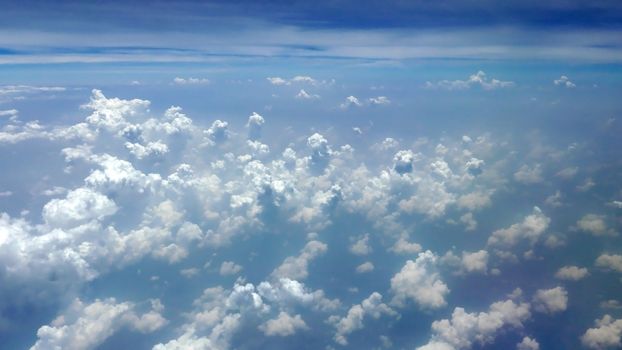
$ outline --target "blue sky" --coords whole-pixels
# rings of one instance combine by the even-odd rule
[[[488,349],[619,349],[622,345],[622,130],[620,93],[622,89],[622,6],[615,1],[435,1],[387,1],[265,2],[243,1],[3,1],[0,23],[0,349],[406,349],[433,350]]]

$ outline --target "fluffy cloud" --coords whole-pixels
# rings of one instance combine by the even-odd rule
[[[595,262],[596,266],[604,268],[609,269],[622,273],[622,255],[612,254],[602,254],[597,258]]]
[[[492,343],[499,332],[505,328],[523,328],[523,322],[531,317],[529,304],[525,303],[518,303],[513,300],[506,300],[493,303],[487,312],[471,313],[467,313],[464,309],[459,307],[455,308],[450,319],[445,319],[438,321],[434,321],[432,325],[432,336],[429,342],[425,345],[417,348],[417,350],[445,350],[470,349],[475,342],[482,345]]]
[[[577,227],[581,230],[597,236],[611,235],[613,236],[618,234],[616,232],[608,228],[605,219],[605,215],[587,214],[577,221]]]
[[[205,78],[193,78],[195,77],[183,78],[177,77],[173,79],[173,83],[177,85],[205,85],[210,83],[209,79]]]
[[[54,199],[47,203],[43,208],[42,214],[45,222],[54,227],[75,227],[89,222],[92,220],[99,220],[107,216],[114,214],[118,209],[115,203],[106,196],[87,188],[79,188],[68,193],[65,199]]]
[[[350,247],[349,249],[352,254],[359,255],[366,255],[372,252],[372,248],[369,243],[369,234],[365,234],[354,242]]]
[[[221,264],[220,269],[219,271],[221,275],[225,276],[238,274],[243,268],[239,265],[231,261],[226,261]]]
[[[320,96],[316,94],[309,93],[303,89],[301,89],[295,96],[295,98],[300,99],[308,99],[306,100],[319,99],[320,97]]]
[[[514,224],[507,228],[494,231],[488,240],[488,244],[494,246],[512,246],[521,240],[526,240],[533,244],[547,229],[550,222],[550,218],[544,215],[542,211],[538,207],[534,207],[532,214],[526,216],[521,223]]]
[[[556,79],[553,81],[554,85],[569,88],[575,88],[576,86],[566,75],[562,75],[559,79]]]
[[[359,273],[365,273],[373,271],[375,267],[374,267],[373,263],[370,262],[366,262],[362,264],[358,266],[357,265],[356,272]]]
[[[269,320],[263,324],[258,327],[266,336],[282,336],[280,337],[289,336],[295,334],[297,330],[303,330],[308,329],[306,324],[300,315],[291,316],[285,312],[281,311],[277,318]]]
[[[518,342],[516,349],[519,350],[539,350],[540,348],[539,344],[536,340],[529,337],[525,336],[519,344]]]
[[[555,313],[565,311],[567,307],[568,299],[568,294],[566,290],[562,287],[556,287],[549,289],[543,289],[537,290],[534,296],[533,300],[534,306],[537,311],[548,313]]]
[[[392,303],[400,307],[404,307],[406,302],[410,299],[414,301],[423,308],[438,308],[446,305],[445,296],[449,293],[449,289],[445,283],[440,279],[440,276],[436,270],[437,256],[430,251],[426,251],[419,254],[415,261],[408,260],[401,270],[391,278],[391,291],[395,294]]]
[[[583,345],[591,349],[598,349],[619,348],[622,344],[622,319],[615,319],[609,315],[605,315],[600,319],[595,321],[596,327],[588,329],[581,337],[581,341]]]
[[[575,266],[564,266],[557,271],[555,275],[556,279],[566,280],[577,281],[582,279],[588,275],[588,271],[587,268],[582,268]]]
[[[305,279],[308,275],[308,266],[311,261],[327,251],[327,245],[318,241],[309,241],[301,251],[299,255],[286,258],[282,264],[278,268],[273,271],[272,275],[280,278],[284,277],[294,279]]]
[[[55,319],[50,325],[42,326],[37,332],[38,341],[31,347],[31,350],[64,349],[74,350],[95,348],[121,329],[126,328],[143,333],[153,332],[164,326],[167,322],[160,314],[163,308],[159,300],[152,300],[152,310],[142,314],[137,313],[135,304],[128,302],[117,303],[115,299],[96,300],[88,305],[78,299],[74,300],[66,312]]]
[[[511,81],[503,81],[493,78],[489,79],[483,71],[479,71],[472,75],[466,80],[443,80],[436,82],[426,82],[425,87],[431,89],[460,90],[470,89],[473,86],[479,86],[485,90],[491,90],[512,87],[516,84]]]
[[[333,324],[336,329],[334,340],[338,343],[344,346],[348,344],[347,336],[353,332],[362,329],[364,326],[363,322],[366,316],[370,316],[375,319],[377,319],[383,315],[397,316],[396,312],[388,306],[382,302],[382,295],[376,292],[374,292],[359,304],[353,305],[348,311],[346,316],[342,318],[335,316],[331,316],[329,319],[329,323]]]

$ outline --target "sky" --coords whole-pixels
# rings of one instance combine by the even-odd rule
[[[622,349],[622,4],[615,1],[315,1],[0,1],[0,349],[207,349],[402,349],[425,350],[510,349]]]

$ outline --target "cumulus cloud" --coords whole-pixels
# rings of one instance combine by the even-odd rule
[[[531,184],[538,183],[543,181],[541,165],[537,164],[531,168],[527,165],[523,165],[518,171],[514,173],[514,179],[519,182],[525,184]]]
[[[611,315],[606,315],[595,321],[596,327],[588,329],[581,337],[582,344],[588,348],[601,350],[599,349],[619,348],[622,344],[622,319],[614,319]]]
[[[601,254],[596,260],[595,264],[599,267],[616,271],[622,273],[622,255],[612,254]]]
[[[251,140],[258,140],[261,136],[261,132],[262,128],[265,123],[265,119],[260,115],[254,112],[249,116],[246,126],[248,129],[248,138]]]
[[[359,107],[363,106],[363,105],[357,97],[351,95],[351,96],[346,97],[344,102],[340,104],[340,108],[345,109],[347,109],[351,107]]]
[[[417,350],[444,350],[467,349],[471,348],[475,343],[483,345],[492,343],[500,331],[507,328],[515,328],[519,329],[523,327],[523,323],[531,317],[529,304],[512,300],[506,300],[493,303],[487,312],[479,312],[467,313],[464,308],[459,307],[455,308],[450,319],[445,319],[433,322],[432,327],[432,336],[430,340],[427,344],[417,348]]]
[[[537,290],[533,298],[534,308],[538,311],[552,314],[555,313],[565,311],[567,307],[568,299],[568,294],[566,290],[562,287],[558,286],[550,289],[543,289]]]
[[[577,221],[577,227],[581,230],[585,232],[589,233],[595,236],[605,236],[607,235],[614,236],[618,234],[613,230],[608,228],[605,219],[605,215],[587,214]]]
[[[425,87],[429,89],[459,90],[469,89],[474,86],[478,86],[485,90],[493,90],[503,88],[507,88],[515,86],[515,83],[511,81],[503,81],[496,79],[487,77],[486,73],[482,71],[479,71],[472,75],[466,80],[442,80],[435,82],[426,81]]]
[[[365,234],[354,242],[350,247],[350,251],[352,254],[359,255],[366,255],[372,252],[372,249],[369,243],[369,234]]]
[[[422,307],[432,309],[442,307],[446,305],[445,296],[449,293],[449,289],[446,284],[442,281],[436,267],[438,257],[430,251],[426,251],[419,254],[416,260],[408,260],[401,270],[391,278],[391,290],[394,295],[391,303],[401,307],[405,307],[407,301],[412,300]]]
[[[356,272],[359,273],[365,273],[373,271],[375,267],[374,267],[373,263],[369,262],[364,262],[366,263],[363,263],[358,266],[357,265]]]
[[[539,350],[540,348],[539,343],[534,339],[527,336],[525,336],[520,343],[517,344],[516,349],[519,350]]]
[[[341,345],[348,345],[347,336],[355,331],[363,328],[364,326],[363,322],[366,317],[371,317],[377,319],[384,315],[393,316],[397,316],[397,313],[391,308],[382,302],[382,294],[374,292],[359,304],[353,305],[348,311],[346,316],[342,318],[335,316],[331,316],[329,319],[329,323],[333,324],[336,329],[334,340]]]
[[[177,77],[173,79],[173,83],[177,85],[205,85],[210,83],[209,79],[205,78],[199,78],[191,77],[185,78]]]
[[[569,88],[574,88],[577,86],[565,75],[561,75],[560,78],[553,80],[554,85]]]
[[[557,271],[555,275],[557,279],[565,280],[576,281],[580,280],[584,278],[589,274],[587,268],[582,268],[575,266],[564,266]]]
[[[512,246],[521,240],[526,240],[533,244],[547,229],[551,219],[544,214],[538,207],[534,207],[532,214],[525,217],[521,223],[514,224],[507,228],[494,231],[488,240],[488,244],[494,246]]]
[[[242,266],[235,263],[231,261],[225,261],[221,264],[220,268],[219,273],[224,276],[238,274],[243,269]]]
[[[159,300],[152,300],[152,310],[141,314],[136,311],[138,305],[128,302],[119,303],[113,298],[101,300],[98,299],[89,304],[78,299],[74,300],[65,313],[56,318],[50,325],[42,326],[37,332],[38,341],[31,347],[31,350],[64,349],[74,350],[95,348],[121,329],[126,328],[143,333],[151,333],[163,327],[167,322],[160,314],[163,308]]]
[[[296,94],[295,98],[300,99],[308,99],[306,100],[319,99],[320,97],[320,96],[316,94],[309,93],[303,89],[302,89]]]
[[[279,336],[283,337],[288,336],[295,334],[299,330],[304,330],[308,329],[308,327],[300,315],[291,316],[285,312],[281,311],[277,317],[277,318],[268,320],[263,324],[258,327],[266,336]]]
[[[300,252],[299,256],[293,256],[286,258],[282,264],[278,268],[273,271],[272,275],[283,279],[284,277],[298,280],[301,279],[305,279],[308,275],[308,266],[310,262],[319,256],[325,253],[327,249],[327,245],[318,241],[309,241]]]

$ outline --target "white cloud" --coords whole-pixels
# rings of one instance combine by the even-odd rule
[[[589,274],[587,268],[582,268],[575,266],[564,266],[557,271],[555,275],[556,279],[575,281],[581,280]]]
[[[167,322],[161,315],[162,306],[158,300],[152,301],[152,310],[142,314],[136,314],[136,304],[127,302],[117,303],[114,298],[102,300],[97,299],[93,303],[87,304],[78,299],[74,300],[66,312],[55,319],[50,325],[42,326],[37,332],[38,341],[31,347],[31,350],[66,349],[70,350],[89,349],[95,348],[123,327],[143,333],[151,333],[163,327]]]
[[[382,302],[382,295],[374,291],[369,297],[358,304],[352,306],[345,317],[341,318],[337,316],[331,316],[329,319],[329,323],[333,324],[336,329],[334,340],[341,345],[347,345],[348,343],[347,336],[353,332],[362,329],[364,326],[363,322],[366,316],[370,316],[375,319],[377,319],[383,315],[393,316],[397,316],[396,312],[388,306]]]
[[[173,83],[177,85],[205,85],[210,83],[209,79],[205,78],[196,78],[192,77],[186,78],[177,77],[173,79]]]
[[[239,273],[243,268],[239,265],[231,261],[224,261],[222,263],[219,271],[220,275],[226,276],[229,275],[234,275]]]
[[[106,196],[87,188],[79,188],[68,193],[65,199],[53,199],[43,207],[42,215],[46,223],[55,227],[73,227],[87,223],[92,220],[99,220],[107,216],[114,214],[118,209],[115,203]]]
[[[387,105],[391,104],[391,100],[385,96],[378,96],[376,97],[372,97],[368,99],[369,104],[376,105]]]
[[[400,307],[404,307],[407,300],[411,299],[424,308],[428,308],[432,309],[441,307],[446,305],[445,296],[449,293],[449,289],[446,284],[442,281],[436,269],[437,257],[430,251],[420,253],[415,261],[408,260],[401,270],[391,278],[391,291],[395,294],[392,303]]]
[[[303,89],[301,89],[296,95],[295,97],[298,99],[319,99],[320,97],[319,95],[315,94],[311,94],[306,91]]]
[[[420,244],[408,242],[406,237],[400,237],[390,249],[392,251],[398,254],[415,254],[421,252],[422,248]]]
[[[521,166],[521,167],[518,171],[514,173],[514,179],[519,182],[525,184],[531,184],[538,183],[543,181],[541,165],[537,163],[534,167],[530,167],[526,165]]]
[[[534,207],[532,214],[528,215],[521,223],[514,224],[507,228],[494,231],[488,240],[488,244],[494,246],[513,246],[520,240],[528,240],[531,244],[535,243],[548,227],[551,219],[544,215],[538,207]]]
[[[596,266],[605,268],[613,270],[622,273],[622,255],[612,254],[602,254],[597,258],[595,262]]]
[[[611,229],[608,228],[605,219],[605,215],[587,214],[577,221],[577,227],[581,230],[592,234],[595,236],[603,236],[607,235],[614,236],[618,234]]]
[[[417,350],[444,350],[467,349],[471,348],[474,343],[485,345],[493,342],[497,334],[505,328],[523,328],[523,322],[530,318],[529,304],[525,303],[517,303],[512,300],[506,300],[493,303],[487,312],[471,313],[467,313],[463,308],[459,307],[455,308],[450,319],[445,319],[438,321],[434,321],[432,325],[432,336],[429,342],[425,345],[417,348]]]
[[[558,79],[556,79],[553,81],[554,85],[569,88],[575,88],[576,86],[567,76],[563,75]]]
[[[363,105],[357,97],[353,96],[348,96],[342,104],[340,104],[340,108],[345,109],[347,109],[351,107],[360,107]]]
[[[431,89],[460,90],[470,89],[473,86],[479,86],[485,90],[493,90],[503,88],[513,87],[515,83],[511,81],[503,81],[492,78],[490,80],[483,71],[479,71],[472,75],[466,80],[443,80],[436,82],[426,82],[425,87]]]
[[[537,291],[533,298],[534,308],[538,311],[552,314],[553,313],[561,312],[566,310],[568,301],[568,294],[566,290],[562,287],[558,287],[553,288],[549,289],[541,289]]]
[[[416,158],[415,154],[409,150],[400,150],[395,154],[393,159],[395,171],[401,174],[412,172],[413,168],[413,163]]]
[[[354,242],[350,247],[349,249],[352,254],[359,255],[366,255],[371,253],[372,252],[372,248],[369,244],[369,234],[365,234]]]
[[[536,340],[529,337],[525,336],[519,344],[518,342],[516,349],[519,350],[539,350],[540,348],[539,344]]]
[[[251,140],[258,140],[261,136],[261,132],[262,128],[265,123],[265,119],[260,115],[254,112],[249,116],[246,126],[248,129],[248,138]]]
[[[374,266],[373,263],[369,262],[365,262],[356,267],[356,272],[359,273],[365,273],[370,272],[374,270]]]
[[[327,249],[327,245],[318,241],[309,241],[300,252],[300,255],[296,256],[291,256],[285,259],[283,263],[276,269],[272,273],[272,275],[281,278],[289,278],[298,280],[301,279],[305,279],[308,275],[308,265],[312,260],[325,253]]]
[[[266,336],[279,336],[283,337],[293,335],[299,330],[304,330],[308,329],[308,327],[300,315],[291,316],[285,312],[281,311],[277,318],[269,320],[263,324],[258,327]]]
[[[581,341],[583,345],[591,349],[598,349],[596,350],[611,348],[619,348],[622,344],[622,319],[615,319],[609,315],[605,315],[600,319],[595,321],[596,327],[588,329],[581,337]]]
[[[0,110],[0,117],[14,117],[18,115],[18,110],[14,109],[9,109],[11,110]]]
[[[462,252],[462,267],[466,273],[471,273],[477,272],[480,273],[484,273],[487,271],[487,267],[489,255],[486,250],[482,250],[475,252],[471,253],[467,252]]]

